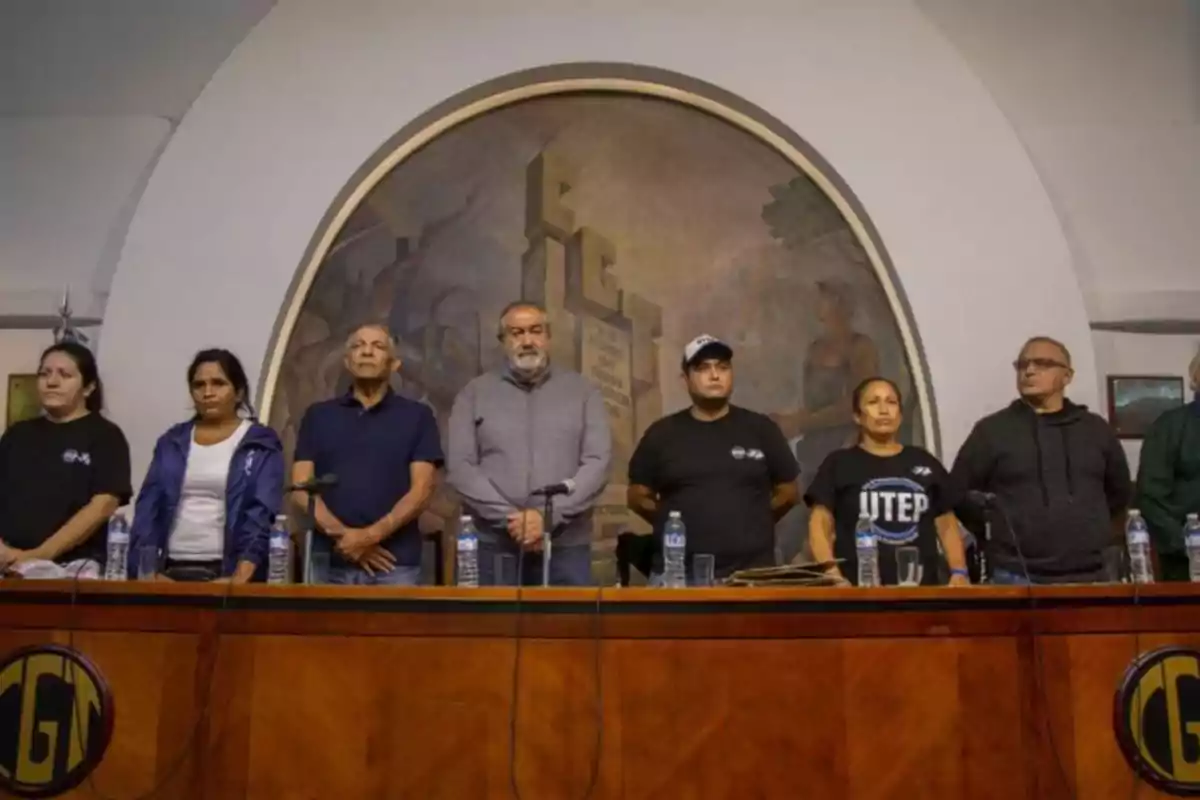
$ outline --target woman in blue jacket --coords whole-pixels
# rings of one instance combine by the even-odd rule
[[[227,350],[213,349],[198,352],[188,370],[188,383],[195,410],[193,420],[173,426],[157,442],[150,467],[137,498],[130,547],[131,568],[135,568],[144,549],[152,546],[160,555],[161,575],[173,580],[246,582],[264,577],[269,537],[273,522],[281,507],[283,488],[283,459],[281,442],[274,430],[255,421],[249,404],[247,377],[239,360]]]

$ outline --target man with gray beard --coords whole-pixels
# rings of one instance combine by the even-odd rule
[[[498,336],[506,355],[505,366],[472,379],[457,396],[449,419],[448,482],[461,496],[465,512],[473,516],[479,529],[479,578],[482,585],[505,583],[510,576],[495,575],[496,556],[510,555],[521,563],[522,583],[535,584],[542,580],[542,533],[548,529],[554,541],[550,566],[550,583],[557,585],[587,585],[591,583],[592,508],[607,485],[612,445],[606,409],[599,391],[578,373],[552,366],[549,359],[550,328],[544,308],[522,300],[508,305],[500,316]],[[538,489],[560,483],[568,491],[555,499],[551,519],[544,519],[543,499],[535,494]]]

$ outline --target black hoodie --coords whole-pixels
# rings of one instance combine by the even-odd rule
[[[1027,571],[1037,581],[1063,580],[1098,573],[1103,569],[1103,549],[1113,543],[1112,518],[1124,510],[1132,492],[1130,470],[1120,442],[1105,419],[1067,400],[1062,411],[1040,415],[1020,400],[978,422],[957,455],[951,474],[959,490],[994,493],[999,512],[992,515],[992,545],[988,551],[993,566],[1021,575]],[[970,528],[977,528],[978,512],[968,504],[958,511]],[[1014,528],[1025,560],[1024,566],[1013,541],[1010,525]]]

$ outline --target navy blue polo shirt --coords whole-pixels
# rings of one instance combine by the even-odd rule
[[[428,462],[440,467],[444,461],[436,420],[429,407],[397,395],[389,389],[382,401],[367,410],[351,393],[312,405],[303,416],[298,435],[294,461],[313,461],[316,477],[332,473],[338,477],[337,485],[325,491],[322,498],[333,515],[350,527],[365,527],[382,519],[411,488],[410,465],[414,462]],[[413,520],[390,536],[382,545],[395,556],[398,565],[414,566],[420,563],[422,545],[417,520]],[[327,537],[319,536],[313,549],[329,551],[332,544]],[[333,566],[346,566],[334,550],[330,559]]]

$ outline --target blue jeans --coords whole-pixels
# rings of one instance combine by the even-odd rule
[[[520,558],[521,582],[524,586],[540,586],[542,582],[543,558],[540,552],[520,552],[512,541],[499,543],[480,541],[478,553],[480,586],[516,585],[517,562]],[[556,586],[593,586],[591,570],[591,548],[589,544],[566,546],[552,546],[550,564],[550,584]],[[508,556],[503,562],[504,575],[497,575],[497,556]]]
[[[372,576],[359,566],[331,566],[326,576],[315,576],[318,582],[337,585],[374,586],[417,586],[420,578],[420,567],[396,565],[389,573],[377,572]]]
[[[1023,574],[999,568],[993,568],[991,579],[994,585],[1014,585],[1018,586],[1041,585],[1068,585],[1093,584],[1110,582],[1111,579],[1102,572],[1096,573],[1087,572],[1050,578],[1042,577],[1036,580],[1031,580]]]
[[[1032,581],[1024,575],[997,568],[993,568],[991,576],[991,582],[995,585],[1002,585],[1025,586],[1032,585]]]

